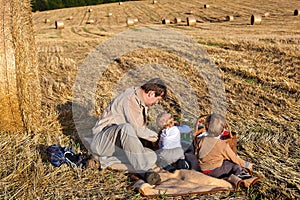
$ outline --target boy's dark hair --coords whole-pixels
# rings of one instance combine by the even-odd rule
[[[165,84],[161,79],[157,78],[154,78],[148,81],[140,87],[147,93],[150,91],[155,91],[155,97],[159,96],[163,96],[161,97],[165,98],[167,94],[167,88]]]
[[[206,117],[205,128],[209,136],[216,136],[220,135],[223,131],[226,121],[225,117],[221,116],[223,115],[212,113],[214,114],[211,114]]]

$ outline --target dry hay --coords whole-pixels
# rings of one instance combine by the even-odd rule
[[[62,20],[58,20],[56,21],[55,22],[55,28],[58,29],[64,29],[64,22]]]
[[[139,22],[138,18],[134,18],[133,20],[135,25],[136,24]]]
[[[211,7],[207,4],[203,4],[205,5],[203,6],[205,9]]]
[[[94,24],[96,22],[92,19],[88,19],[90,20],[86,21],[86,24]]]
[[[233,21],[234,20],[234,16],[230,15],[231,16],[226,16],[226,21]]]
[[[153,4],[155,4],[159,2],[157,0],[153,0],[152,3]]]
[[[162,24],[166,24],[166,25],[170,24],[170,19],[162,19]]]
[[[45,19],[44,21],[45,23],[49,23],[50,21],[50,19]]]
[[[265,12],[263,16],[266,17],[270,17],[270,13],[269,12]]]
[[[299,46],[300,42],[294,31],[296,23],[291,26],[279,26],[272,24],[270,28],[258,26],[252,29],[266,28],[262,31],[268,31],[267,36],[262,36],[257,32],[245,31],[245,27],[239,28],[230,26],[228,31],[225,23],[211,23],[202,25],[200,37],[198,28],[188,29],[185,33],[192,35],[194,39],[205,47],[213,60],[219,67],[225,83],[228,107],[227,117],[233,130],[239,133],[238,151],[241,157],[256,163],[255,174],[262,177],[262,182],[247,190],[242,190],[235,193],[223,193],[207,195],[189,195],[185,197],[165,197],[169,199],[300,199],[299,154],[300,113],[299,102],[300,81],[299,73],[300,67]],[[73,171],[65,165],[55,169],[45,158],[45,147],[51,144],[72,145],[77,152],[81,151],[86,152],[77,137],[72,116],[72,89],[75,81],[77,68],[91,50],[97,46],[99,40],[80,36],[74,37],[70,40],[59,38],[49,40],[48,35],[43,35],[44,39],[39,40],[38,45],[41,50],[39,54],[39,74],[42,88],[43,118],[38,121],[43,128],[32,134],[24,132],[1,132],[0,157],[0,199],[148,199],[141,196],[138,192],[128,189],[131,183],[125,173],[114,172],[109,170],[97,171],[78,169]],[[165,64],[173,63],[179,71],[187,77],[191,76],[189,80],[199,97],[199,113],[211,112],[208,106],[210,99],[206,95],[205,86],[200,77],[193,75],[192,68],[188,62],[168,53],[150,50],[146,52],[132,52],[117,59],[109,68],[106,76],[99,84],[97,102],[98,107],[92,115],[95,119],[101,112],[115,94],[109,92],[113,85],[124,72],[142,63],[156,63],[157,59],[162,59]],[[241,8],[236,12],[245,15],[238,19],[246,21],[252,10],[245,10],[247,4],[243,3],[241,7],[233,3],[228,12],[219,14],[225,17],[233,8]],[[163,105],[180,117],[175,94],[171,93],[168,101]],[[147,19],[145,13],[155,18],[155,23],[162,17],[153,10],[144,10],[143,15],[144,22],[154,22]],[[41,11],[37,17],[38,24],[44,25],[45,16]],[[278,13],[288,13],[285,5],[278,9],[273,5]],[[101,88],[105,89],[106,96],[101,94]],[[180,13],[187,11],[185,5]],[[278,35],[275,31],[280,31],[282,37]],[[92,119],[89,125],[94,126]],[[102,17],[107,9],[103,9]],[[265,8],[272,13],[275,11]],[[149,115],[152,120],[154,115]],[[142,60],[149,57],[147,61]]]
[[[109,17],[113,15],[110,11],[107,15]]]
[[[134,18],[127,18],[127,21],[126,19],[127,26],[132,26],[136,23],[134,23]]]
[[[8,1],[4,5],[0,10],[0,16],[3,17],[0,23],[1,25],[1,41],[0,55],[1,60],[0,77],[0,130],[22,130],[24,129],[29,132],[38,129],[40,114],[39,110],[41,101],[38,74],[36,50],[31,13],[30,0],[22,2]]]
[[[196,18],[194,16],[191,16],[187,17],[187,26],[196,26]]]
[[[73,16],[69,16],[71,17],[67,17],[66,20],[72,20],[73,18]]]
[[[181,18],[177,17],[175,17],[174,20],[174,24],[177,24],[181,23]]]
[[[260,25],[262,20],[261,16],[259,15],[252,15],[250,21],[251,21],[251,25]]]

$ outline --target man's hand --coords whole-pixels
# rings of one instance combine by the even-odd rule
[[[155,142],[159,139],[158,138],[157,136],[153,136],[149,138],[149,141],[154,142]]]

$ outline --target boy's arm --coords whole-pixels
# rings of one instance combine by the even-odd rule
[[[253,164],[246,161],[245,161],[235,154],[228,144],[226,142],[222,141],[220,142],[224,143],[223,142],[227,145],[226,146],[224,150],[223,154],[225,158],[226,159],[230,160],[236,164],[237,164],[243,167],[247,168],[251,170]]]

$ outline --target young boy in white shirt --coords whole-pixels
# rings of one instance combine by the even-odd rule
[[[185,159],[184,152],[181,143],[181,134],[187,133],[191,133],[191,129],[188,125],[179,126],[175,125],[174,119],[170,113],[164,112],[157,116],[156,121],[158,128],[162,130],[160,136],[159,145],[160,149],[158,152],[158,165],[171,172],[175,171],[177,169],[188,169],[191,167]]]

